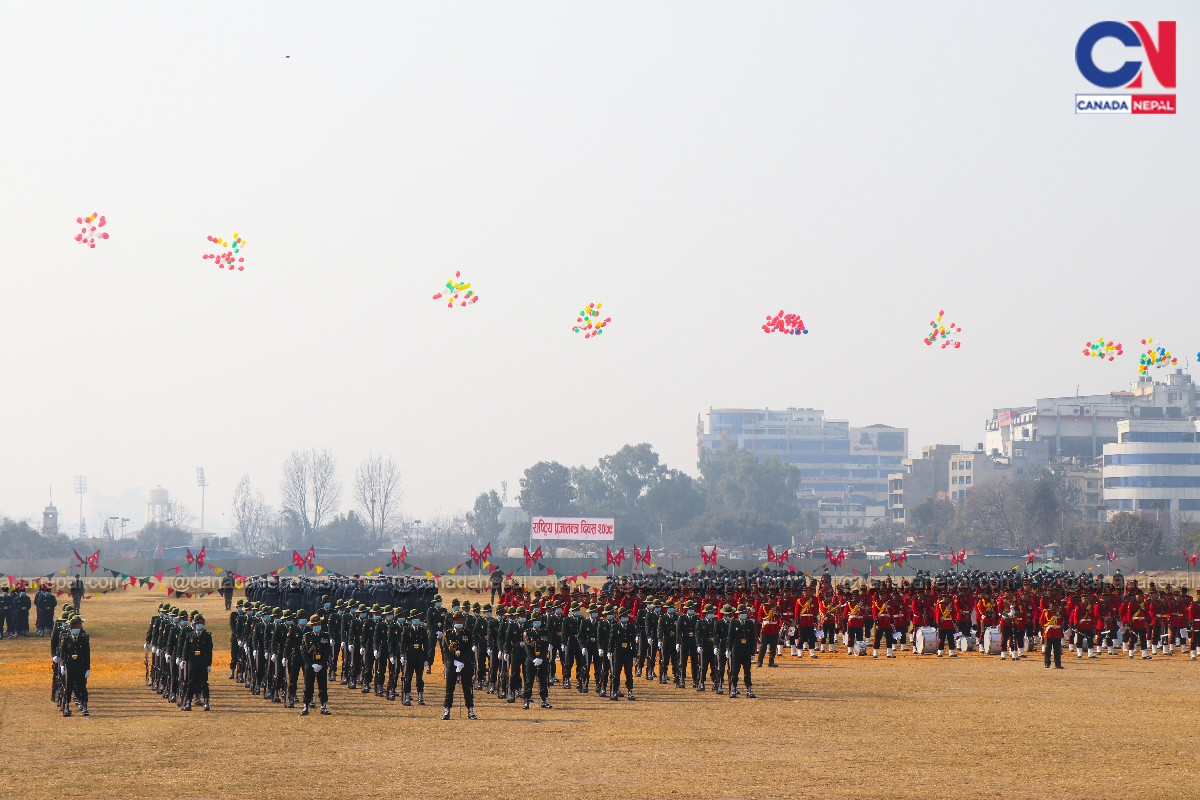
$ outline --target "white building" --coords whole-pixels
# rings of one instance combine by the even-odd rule
[[[1105,444],[1117,442],[1117,423],[1123,419],[1188,419],[1200,414],[1197,404],[1196,387],[1189,375],[1178,370],[1157,383],[1152,376],[1141,376],[1128,390],[1096,395],[1039,398],[1033,406],[1013,407],[994,409],[991,419],[985,425],[984,451],[994,456],[1011,457],[1015,446],[1030,442],[1045,442],[1051,459],[1072,458],[1082,463],[1089,463],[1099,457]]]
[[[1157,420],[1135,419],[1118,422],[1118,442],[1104,446],[1102,471],[1104,500],[1108,517],[1122,511],[1139,513],[1156,518],[1169,529],[1175,528],[1176,521],[1200,519],[1200,423],[1194,420]]]
[[[165,525],[169,517],[169,492],[160,485],[146,492],[146,525]]]

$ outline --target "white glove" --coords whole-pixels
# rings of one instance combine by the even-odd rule
[[[443,635],[443,631],[437,631],[436,633],[436,637],[439,641],[441,639]]]
[[[340,649],[345,650],[346,648],[346,644],[345,642],[341,642],[340,645]]]
[[[288,660],[289,659],[285,658],[282,661],[282,665],[286,668],[288,665]]]
[[[271,656],[272,662],[277,663],[278,659],[277,654],[272,654]]]
[[[147,643],[148,644],[144,644],[144,650],[148,650],[149,648],[149,644]]]
[[[211,664],[210,666],[207,667],[207,671],[210,672],[211,672],[212,668]]]
[[[605,654],[603,650],[598,650],[598,653],[599,657],[603,658]]]
[[[238,640],[237,644],[239,648],[244,648],[245,646],[243,640]]]
[[[539,666],[543,663],[543,659],[539,658],[535,658],[534,660],[533,658],[533,663],[535,666]]]
[[[473,645],[472,648],[471,647],[473,653],[477,653],[478,651],[478,647]]]
[[[698,656],[701,655],[702,655],[702,649],[700,646],[696,646],[698,647],[696,648]]]
[[[582,655],[586,658],[588,655],[588,649],[586,648],[581,648]]]
[[[681,652],[681,645],[677,643],[676,647],[677,653]]]
[[[52,659],[52,663],[53,663],[57,664],[59,660],[59,656],[53,656]]]
[[[85,679],[90,678],[90,669],[88,670],[86,670],[84,675]]]
[[[257,658],[258,654],[258,650],[254,650],[252,651],[253,657]]]
[[[379,657],[379,652],[377,649],[373,651],[373,657],[376,659],[380,658]]]
[[[400,663],[402,667],[403,666],[406,665],[407,659],[403,655],[400,659]]]
[[[487,652],[488,657],[492,657],[493,655],[493,649],[488,647]]]
[[[455,667],[455,672],[460,672],[463,670],[464,666],[463,662],[456,660],[453,663]]]
[[[365,657],[365,648],[360,647],[358,651],[360,655]]]
[[[389,663],[393,664],[394,666],[397,662],[395,657],[390,657],[389,659]]]
[[[322,669],[323,665],[319,664],[313,664],[312,669],[315,673],[319,673]]]
[[[728,651],[725,651],[725,658],[728,660],[732,659],[731,658],[730,651],[726,650]]]
[[[65,666],[60,666],[60,671],[61,675],[65,676],[66,674],[66,670]]]

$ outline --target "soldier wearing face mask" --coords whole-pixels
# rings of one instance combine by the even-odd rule
[[[665,606],[665,613],[660,617],[658,635],[660,654],[659,673],[660,683],[665,685],[668,681],[667,673],[669,664],[672,676],[677,686],[680,682],[679,671],[679,653],[677,648],[676,629],[678,618],[673,597],[668,599]]]
[[[630,621],[629,610],[622,607],[619,620],[611,627],[606,649],[611,653],[612,671],[610,697],[611,701],[618,701],[620,696],[620,682],[622,670],[624,671],[626,688],[630,702],[635,700],[633,689],[633,662],[639,636],[636,625]]]
[[[529,627],[524,631],[523,640],[526,656],[524,690],[523,694],[524,708],[528,710],[531,700],[535,675],[537,679],[542,708],[552,708],[548,701],[548,685],[550,670],[549,661],[553,656],[553,646],[551,633],[545,626],[542,614],[536,611],[531,614]]]
[[[303,655],[305,671],[304,700],[301,715],[307,715],[313,703],[315,687],[320,702],[322,715],[330,715],[327,705],[328,699],[327,667],[331,660],[332,652],[332,642],[329,634],[324,632],[321,617],[315,614],[309,618],[309,624],[302,638],[301,648]]]
[[[473,674],[474,664],[471,639],[468,633],[464,630],[465,622],[463,615],[459,611],[451,617],[451,627],[443,633],[441,639],[442,659],[445,667],[446,687],[442,720],[449,720],[456,685],[461,685],[463,700],[468,712],[469,719],[477,719],[474,710]]]
[[[699,680],[697,691],[701,692],[705,691],[706,681],[710,673],[715,691],[718,685],[717,664],[718,647],[716,637],[716,630],[715,610],[712,605],[705,605],[703,617],[696,622],[695,635],[700,667]]]
[[[747,606],[741,605],[737,610],[735,619],[730,623],[728,645],[730,689],[729,697],[737,697],[740,693],[738,688],[739,672],[743,673],[747,697],[754,698],[751,677],[751,664],[755,650],[755,624],[748,617]]]
[[[211,633],[206,630],[205,618],[198,614],[193,621],[193,627],[186,640],[185,649],[187,684],[182,710],[190,712],[194,699],[201,698],[205,712],[210,710],[210,699],[209,676],[212,666],[213,645]]]
[[[523,690],[526,655],[524,643],[524,631],[526,623],[526,610],[519,606],[505,629],[504,638],[505,649],[509,663],[509,669],[507,693],[507,702],[514,703]]]
[[[678,618],[676,626],[676,645],[680,667],[676,685],[680,688],[685,688],[687,677],[689,660],[691,664],[692,678],[692,689],[697,688],[701,679],[697,662],[698,654],[696,648],[696,627],[697,623],[695,602],[689,600],[685,605],[685,614]]]
[[[73,698],[77,702],[83,715],[89,717],[87,680],[90,676],[90,640],[83,628],[83,619],[75,615],[70,621],[67,635],[61,637],[59,642],[58,665],[64,681],[64,689],[61,695],[60,706],[64,717],[72,716],[70,705]]]
[[[426,629],[428,640],[426,654],[426,672],[431,674],[435,646],[442,636],[446,618],[446,612],[443,606],[443,597],[439,594],[433,598],[433,603],[426,612]]]
[[[403,669],[402,696],[401,703],[406,706],[412,706],[412,685],[414,673],[416,677],[419,705],[424,705],[423,692],[424,687],[423,668],[427,660],[428,637],[424,622],[416,609],[410,609],[406,629],[402,631],[401,642],[401,665]]]

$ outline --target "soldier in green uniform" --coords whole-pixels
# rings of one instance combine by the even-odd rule
[[[514,703],[523,690],[524,679],[523,672],[526,663],[524,641],[524,631],[526,623],[524,608],[518,607],[506,626],[504,637],[504,647],[509,666],[508,682],[506,700],[510,703]]]
[[[707,678],[711,675],[714,686],[718,683],[716,662],[717,648],[715,634],[715,608],[711,605],[704,605],[703,616],[697,621],[695,634],[700,666],[700,675],[697,691],[701,692],[705,691]]]
[[[504,624],[504,611],[503,606],[497,605],[494,609],[489,603],[485,608],[486,630],[486,656],[488,661],[487,682],[487,693],[492,694],[496,692],[498,687],[498,674],[502,682],[503,676],[500,672],[500,665],[502,660],[500,656],[500,644],[501,630]]]
[[[666,684],[668,680],[668,664],[671,670],[671,675],[676,684],[679,685],[679,656],[676,637],[676,628],[678,619],[673,599],[668,599],[665,605],[664,612],[660,617],[658,634],[660,658],[659,663],[659,676],[661,684]]]
[[[535,675],[537,679],[541,706],[544,710],[551,708],[548,698],[548,685],[550,669],[549,661],[553,656],[552,634],[546,627],[541,613],[535,611],[531,614],[529,626],[524,630],[523,639],[526,660],[523,693],[523,708],[528,709],[531,701]]]
[[[658,633],[663,612],[662,605],[658,599],[652,599],[645,617],[645,642],[647,653],[647,663],[644,675],[647,680],[654,680],[657,676],[655,665],[660,657],[660,647]]]
[[[436,643],[441,639],[445,622],[446,612],[443,608],[443,597],[439,594],[433,598],[433,602],[426,614],[426,631],[428,639],[426,654],[426,672],[431,673]]]
[[[324,632],[320,616],[314,613],[309,619],[309,624],[302,638],[302,648],[305,670],[304,700],[301,715],[307,715],[313,703],[315,685],[320,703],[322,716],[331,714],[327,707],[328,699],[327,668],[332,656],[332,642],[328,634]]]
[[[676,683],[678,688],[686,688],[686,684],[689,662],[691,663],[692,679],[692,689],[698,688],[700,679],[697,661],[696,638],[696,628],[697,624],[695,602],[690,600],[685,603],[685,614],[678,616],[676,624],[676,647],[678,655],[679,673]]]
[[[594,673],[597,694],[601,697],[605,696],[608,687],[609,663],[610,654],[606,650],[610,631],[615,617],[614,610],[611,605],[606,604],[602,609],[596,621],[596,657],[593,661]]]
[[[65,686],[65,672],[61,668],[65,665],[60,664],[60,643],[62,638],[68,635],[70,618],[73,613],[71,607],[67,606],[63,610],[59,620],[54,625],[51,634],[50,647],[52,662],[51,672],[52,676],[52,703],[59,704],[61,695]]]
[[[403,673],[402,696],[402,705],[412,706],[412,685],[414,673],[416,677],[419,705],[426,705],[423,698],[424,680],[423,668],[427,661],[428,636],[424,622],[416,609],[409,609],[409,624],[402,633],[401,641]]]
[[[244,600],[238,599],[235,610],[231,611],[229,618],[230,636],[230,671],[228,679],[236,679],[242,671],[241,657],[242,651],[239,645],[238,628],[242,614],[243,616]]]
[[[597,637],[598,611],[593,610],[592,606],[582,605],[578,628],[579,656],[576,668],[577,683],[578,691],[582,694],[586,694],[589,690],[589,686],[591,667],[591,660],[597,657],[598,641]]]
[[[717,651],[716,676],[714,686],[714,693],[722,694],[725,677],[729,667],[729,648],[731,624],[735,619],[735,610],[731,605],[725,604],[721,610],[721,619],[715,620],[714,629],[714,635]]]
[[[572,689],[571,679],[572,667],[575,666],[576,675],[578,679],[578,662],[579,658],[578,631],[580,619],[578,602],[571,602],[568,608],[568,612],[561,622],[562,655],[563,671],[563,685],[565,689]]]
[[[76,700],[83,716],[89,716],[87,680],[90,676],[90,640],[87,633],[83,630],[83,619],[76,615],[71,618],[67,634],[61,637],[59,643],[59,668],[64,681],[64,687],[59,705],[64,717],[72,716],[70,706],[72,699]]]
[[[185,657],[187,665],[187,683],[182,710],[190,712],[194,699],[201,698],[205,712],[210,710],[210,698],[209,673],[212,667],[213,645],[211,633],[206,630],[205,618],[198,614],[193,621],[193,627],[186,641]]]
[[[463,700],[468,712],[469,719],[477,719],[474,711],[473,674],[474,664],[471,640],[465,630],[465,619],[459,611],[451,617],[451,627],[444,632],[440,640],[446,680],[446,688],[442,720],[449,720],[456,685],[461,684]]]
[[[751,676],[751,664],[755,650],[755,628],[753,620],[748,619],[747,607],[742,605],[737,608],[736,618],[731,621],[729,631],[730,697],[737,697],[740,693],[738,688],[739,672],[743,672],[747,698],[754,698]]]
[[[301,617],[300,619],[290,619],[287,634],[285,641],[282,662],[286,670],[287,677],[286,708],[294,708],[298,687],[299,677],[304,660],[302,646],[307,620]],[[331,663],[336,654],[336,648],[331,647]]]
[[[614,701],[620,700],[620,681],[622,669],[625,674],[626,688],[630,702],[635,700],[633,689],[633,667],[634,653],[638,645],[639,635],[636,625],[629,620],[629,610],[622,608],[620,614],[620,619],[611,627],[606,649],[612,656],[612,673],[610,699]]]

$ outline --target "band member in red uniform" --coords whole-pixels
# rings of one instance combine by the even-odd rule
[[[942,657],[943,642],[950,657],[956,658],[955,639],[956,627],[954,601],[953,597],[947,596],[940,599],[937,604],[938,635],[937,650],[937,656]]]
[[[880,601],[875,603],[873,608],[874,628],[874,637],[872,658],[878,658],[881,639],[885,644],[885,657],[895,659],[893,634],[894,628],[893,614],[886,596],[882,596]]]
[[[797,599],[795,614],[798,629],[797,640],[797,654],[802,656],[805,649],[809,650],[811,658],[817,658],[817,649],[816,628],[819,605],[814,588],[810,585],[804,589],[802,596]]]
[[[1052,658],[1056,669],[1063,669],[1061,662],[1063,629],[1061,604],[1057,601],[1053,601],[1047,609],[1042,612],[1041,623],[1044,645],[1044,663],[1046,668],[1050,668]]]

